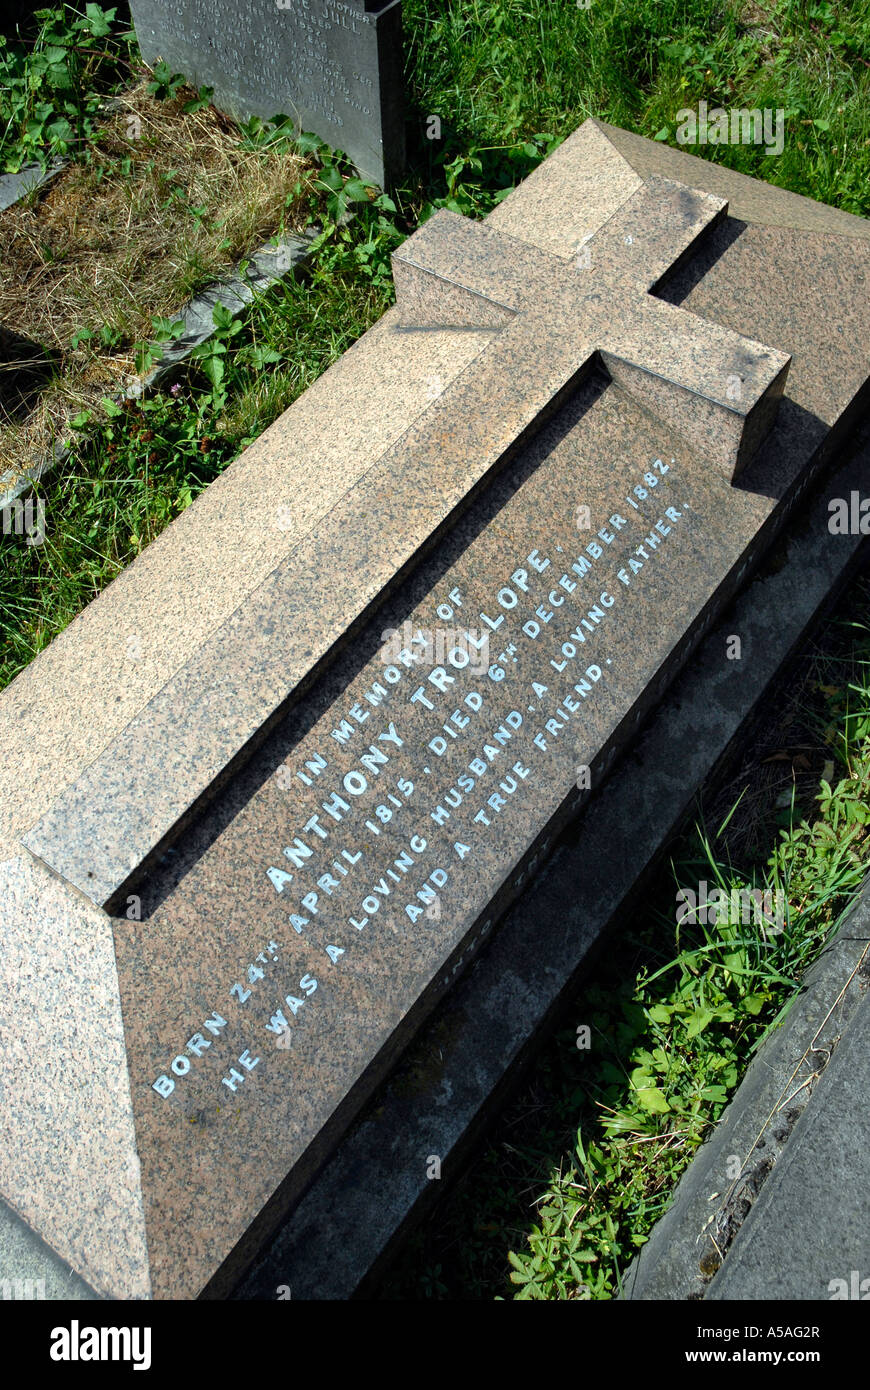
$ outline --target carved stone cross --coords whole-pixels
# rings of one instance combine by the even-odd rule
[[[568,260],[447,211],[441,211],[405,242],[393,258],[398,304],[415,326],[458,322],[501,329],[488,347],[438,403],[468,413],[473,391],[481,416],[490,417],[494,431],[521,433],[599,360],[615,381],[677,431],[731,479],[739,474],[773,425],[791,358],[783,353],[654,297],[651,291],[727,208],[726,201],[663,178],[651,178]]]

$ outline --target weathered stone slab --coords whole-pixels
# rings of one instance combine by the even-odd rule
[[[866,265],[867,244],[849,238],[802,279],[803,236],[781,232],[775,251],[785,294],[746,230],[721,219],[657,297],[796,358],[777,423],[736,482],[684,436],[666,410],[656,415],[595,369],[577,384],[586,356],[556,395],[521,325],[526,309],[487,304],[480,329],[448,321],[407,332],[400,311],[349,354],[350,364],[298,404],[312,439],[334,439],[335,409],[358,364],[396,374],[395,345],[418,370],[434,346],[448,365],[439,400],[474,401],[492,430],[504,414],[498,466],[449,525],[390,600],[394,627],[411,626],[388,657],[374,618],[272,727],[265,742],[142,884],[128,917],[112,923],[152,1294],[189,1296],[248,1256],[316,1172],[349,1121],[437,999],[488,936],[534,859],[583,797],[576,784],[590,768],[593,787],[777,533],[859,408],[868,365],[841,349],[844,334],[856,343],[867,306],[849,288]],[[106,633],[104,613],[152,613],[147,560],[127,577],[138,606],[106,594],[3,696],[0,713],[18,712],[27,779],[0,768],[10,875],[21,871],[16,842],[115,740],[121,754],[130,720],[113,715],[115,699],[132,704],[94,632]],[[454,408],[455,420],[426,411],[431,463],[424,479],[393,473],[425,517],[429,492],[458,470],[453,430],[474,427]],[[191,564],[191,588],[169,606],[176,653],[188,642],[188,655],[167,677],[189,680],[221,625],[213,620],[198,645],[175,611],[201,599],[204,571]],[[54,692],[65,727],[83,681],[92,695],[91,748],[79,730],[42,749],[33,730]],[[350,523],[325,561],[344,584],[371,565],[371,531],[352,507]],[[316,611],[265,604],[261,647],[293,652],[284,625],[295,621],[298,645],[317,637]],[[3,1190],[25,1189],[16,1206],[29,1220],[60,1226],[43,1192],[26,1189],[22,1146],[1,1152]],[[218,520],[232,483],[222,480],[175,532],[210,565],[215,540],[197,519]],[[294,542],[305,541],[343,489],[340,453],[294,523]],[[158,721],[151,724],[170,790],[199,746]],[[539,413],[523,427],[521,390],[498,341],[512,331]],[[385,455],[351,436],[345,445],[360,496]],[[404,496],[375,486],[382,529],[409,535]],[[376,438],[416,399],[414,386],[399,402],[362,400]],[[213,662],[215,709],[233,680],[237,654],[223,637],[225,662]],[[9,909],[7,931],[27,943],[34,931],[23,894]],[[152,671],[135,686],[134,724],[162,689]],[[45,1129],[39,1085],[22,1100],[36,1145]],[[228,554],[229,570],[257,606],[258,588],[245,580],[237,549]],[[26,1078],[26,1056],[1,1052],[11,1077]],[[100,1143],[84,1103],[76,1114],[85,1138]],[[448,299],[467,305],[470,287],[447,284]],[[225,615],[231,586],[219,566],[218,596]],[[42,765],[54,778],[50,788],[30,785]],[[491,372],[486,392],[473,386],[475,368]],[[314,568],[310,601],[329,589]],[[98,909],[78,899],[88,921],[105,922]],[[237,655],[256,653],[256,624]],[[574,150],[561,157],[569,185]],[[61,1006],[74,1012],[77,983]],[[175,557],[172,527],[162,550]],[[266,446],[258,454],[280,476]]]
[[[64,161],[55,161],[45,167],[38,164],[26,165],[16,173],[7,173],[0,175],[0,211],[3,211],[42,186],[58,174],[64,166]]]
[[[137,37],[144,60],[152,64],[161,58],[193,84],[213,87],[215,104],[237,117],[291,115],[300,129],[314,131],[327,143],[346,152],[365,177],[382,187],[396,177],[404,165],[403,91],[401,0],[247,0],[243,13],[227,0],[133,0],[131,7]]]

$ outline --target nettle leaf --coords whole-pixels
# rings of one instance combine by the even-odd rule
[[[344,193],[347,200],[354,202],[369,202],[367,187],[359,178],[349,178],[344,185]]]
[[[67,141],[73,138],[74,133],[73,128],[67,119],[63,117],[59,117],[49,123],[46,129],[46,133],[49,138],[53,140]]]
[[[316,135],[311,132],[301,132],[296,139],[296,145],[301,154],[314,154],[324,148],[322,140]]]
[[[110,26],[117,13],[117,9],[105,10],[95,3],[88,3],[85,10],[87,27],[93,36],[99,38],[106,37],[110,32]]]
[[[319,182],[328,189],[338,194],[344,188],[344,181],[338,169],[333,165],[328,165],[322,170],[319,178]]]
[[[342,192],[330,196],[327,200],[327,209],[332,220],[337,223],[343,218],[347,208],[347,200]]]
[[[233,322],[233,313],[219,301],[214,307],[212,316],[214,325],[218,328],[223,329],[229,328]]]
[[[281,362],[281,354],[274,348],[256,345],[249,348],[245,354],[245,360],[259,370],[267,365]]]
[[[183,319],[172,320],[167,317],[153,316],[152,321],[154,335],[158,341],[165,341],[180,336],[186,324]]]
[[[219,387],[224,377],[225,367],[221,356],[215,354],[203,360],[202,367],[208,379],[215,388]]]

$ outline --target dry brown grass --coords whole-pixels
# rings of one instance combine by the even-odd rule
[[[145,79],[119,97],[117,107],[93,144],[91,162],[72,165],[44,190],[0,215],[0,326],[46,350],[55,364],[24,418],[0,420],[0,473],[23,470],[47,456],[73,414],[122,389],[135,374],[133,343],[149,337],[154,316],[172,316],[195,292],[228,275],[236,264],[277,232],[297,230],[304,219],[309,177],[306,162],[286,149],[247,149],[237,126],[212,108],[186,114],[182,107],[194,94],[187,89],[169,102],[148,96]],[[97,334],[105,327],[115,335],[107,348],[96,338],[71,348],[71,338],[83,327]]]

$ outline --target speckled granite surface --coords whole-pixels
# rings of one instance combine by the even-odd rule
[[[0,930],[4,999],[0,1029],[0,1190],[11,1206],[96,1288],[128,1298],[148,1298],[151,1292],[140,1173],[111,923],[104,913],[71,894],[32,860],[22,857],[0,865]]]
[[[600,356],[613,378],[703,453],[729,479],[742,471],[773,424],[789,364],[789,356],[646,293],[724,213],[725,202],[655,176],[632,195],[584,245],[584,264],[547,255],[521,241],[443,210],[407,241],[395,257],[401,331],[414,338],[459,323],[497,328],[491,341],[415,423],[310,531],[294,550],[58,801],[25,838],[30,850],[92,900],[109,908],[120,900],[131,874],[148,864],[237,755],[468,495]],[[347,570],[340,586],[333,584],[336,563]]]
[[[107,1000],[121,999],[130,1093],[113,1077],[114,1102],[135,1130],[151,1294],[195,1296],[234,1250],[247,1256],[316,1169],[378,1076],[488,931],[548,832],[570,809],[578,764],[603,772],[611,750],[623,744],[801,494],[866,383],[868,245],[863,233],[825,238],[820,210],[818,264],[806,267],[806,231],[715,216],[700,245],[656,291],[661,309],[709,320],[795,359],[773,431],[734,484],[681,434],[669,401],[638,402],[636,383],[610,384],[596,374],[559,399],[559,408],[474,505],[496,498],[483,526],[473,508],[432,553],[423,590],[409,589],[404,613],[429,629],[459,624],[492,637],[486,663],[472,674],[442,653],[443,685],[432,685],[432,662],[384,661],[367,628],[341,659],[360,658],[335,687],[324,674],[141,887],[143,921],[113,919],[117,976],[101,983]],[[372,466],[470,366],[483,369],[493,337],[518,332],[510,305],[489,305],[480,328],[467,323],[469,286],[446,290],[458,319],[409,334],[400,308],[386,317],[0,697],[7,757],[0,769],[0,846],[10,884],[26,862],[41,892],[38,914],[19,893],[9,929],[23,941],[51,932],[70,895],[16,844],[171,682],[187,679],[217,635],[229,689],[233,689],[232,613],[254,612],[270,575],[337,505],[350,508],[340,543],[312,574],[305,606],[276,607],[262,643],[304,658],[329,593],[388,560],[393,528],[406,528],[405,495],[430,519],[443,451],[450,488],[460,478],[462,430],[474,425],[444,412],[428,475],[409,478],[397,470],[379,493]],[[2,1191],[31,1187],[26,1216],[74,1266],[98,1272],[105,1290],[129,1295],[142,1278],[137,1258],[116,1253],[129,1213],[109,1235],[94,1217],[85,1236],[71,1227],[20,1128],[4,1161]],[[557,255],[559,221],[602,131],[588,123],[558,153],[558,175],[538,172],[488,220],[503,233]],[[16,1039],[19,1011],[0,1022],[0,1082],[7,1093],[32,1088],[34,1109],[69,1100],[85,1148],[100,1152],[103,1109],[90,1076],[35,1071]],[[526,342],[523,374],[463,398],[484,412],[522,409],[524,385],[546,392],[550,362],[529,362]],[[638,174],[609,142],[597,225],[639,192]],[[158,735],[160,795],[198,749],[179,705],[178,741],[170,719]],[[291,529],[278,535],[255,520],[281,496],[292,498]],[[373,495],[383,537],[353,507]],[[129,1127],[120,1134],[109,1169],[122,1167]],[[362,412],[357,429],[346,429],[350,402]],[[589,507],[591,528],[578,531],[578,507]],[[86,1039],[100,1026],[81,1008]],[[523,236],[508,221],[517,198]],[[122,655],[131,631],[139,657]],[[244,656],[257,656],[254,628]]]

